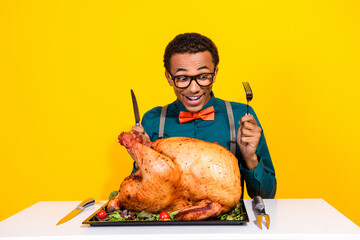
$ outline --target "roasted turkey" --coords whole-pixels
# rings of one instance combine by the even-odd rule
[[[236,206],[241,196],[240,175],[237,158],[227,149],[216,143],[211,143],[196,139],[184,137],[172,137],[151,142],[144,140],[140,134],[131,131],[120,134],[119,139],[120,144],[126,147],[135,160],[138,166],[138,170],[129,176],[121,183],[118,195],[112,198],[108,204],[109,208],[140,211],[144,210],[153,213],[179,211],[175,218],[179,220],[200,220],[216,216],[229,211]]]

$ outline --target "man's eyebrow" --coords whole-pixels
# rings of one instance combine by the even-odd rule
[[[185,71],[186,73],[187,69],[182,68],[178,68],[175,73],[175,74],[180,71]]]
[[[187,69],[182,68],[178,68],[175,73],[175,74],[180,71],[188,72],[187,71]],[[205,66],[202,66],[200,67],[196,70],[209,69],[210,71],[209,67]]]
[[[201,66],[203,67],[199,67],[197,70],[207,69],[211,70],[206,66]]]

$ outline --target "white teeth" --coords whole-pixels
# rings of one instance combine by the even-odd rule
[[[189,100],[194,101],[200,99],[201,96],[197,96],[199,97],[187,97]]]

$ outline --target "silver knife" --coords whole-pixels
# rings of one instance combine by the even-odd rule
[[[93,198],[89,198],[82,202],[73,210],[58,222],[56,225],[59,225],[65,222],[66,222],[74,217],[81,212],[87,207],[94,205],[95,201]]]
[[[140,117],[137,101],[134,93],[132,89],[131,88],[131,93],[133,105],[134,112],[136,125],[139,126],[140,124]]]

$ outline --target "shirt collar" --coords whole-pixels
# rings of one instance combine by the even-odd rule
[[[201,110],[205,109],[212,106],[215,108],[216,104],[216,97],[215,99],[214,94],[212,90],[210,94],[211,96],[210,100],[204,105],[204,106]],[[182,111],[188,111],[185,107],[178,98],[175,102],[176,102],[176,105],[180,113],[181,110]]]

